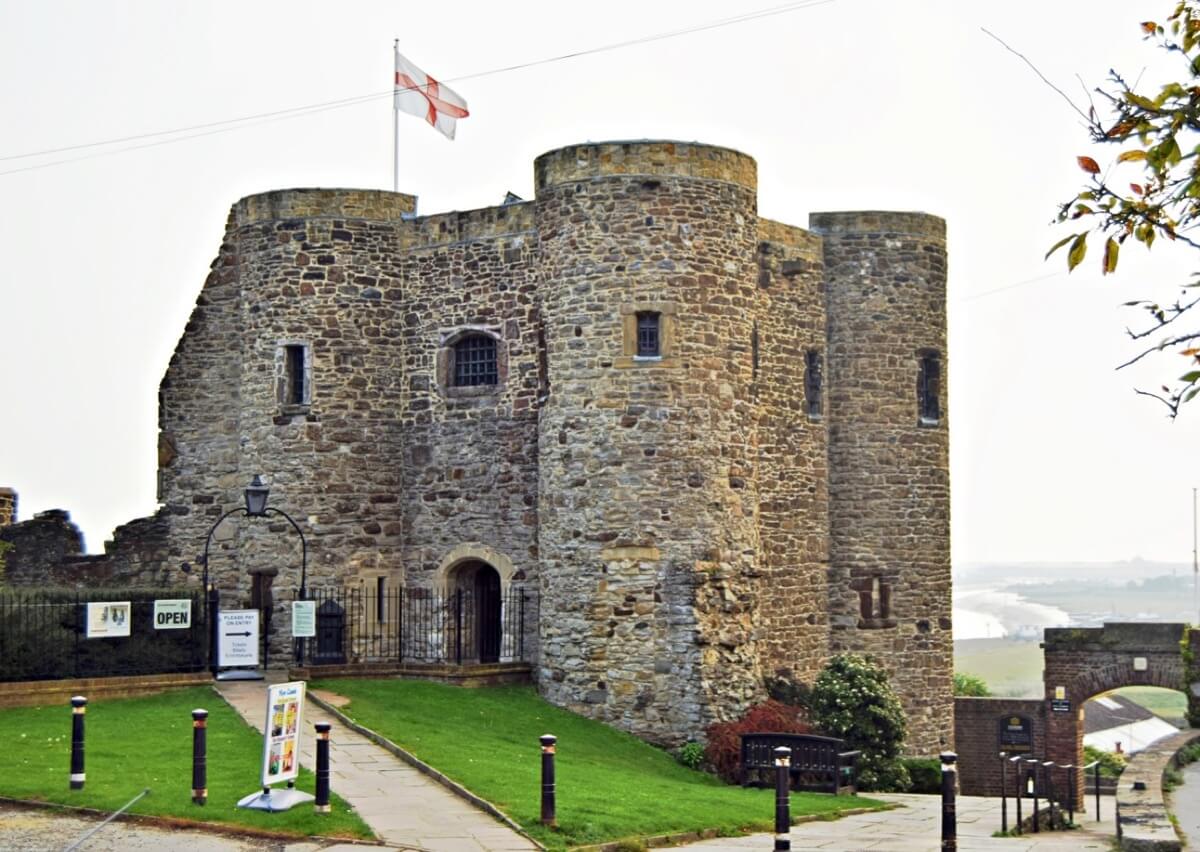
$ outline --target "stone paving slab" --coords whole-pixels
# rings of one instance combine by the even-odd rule
[[[330,753],[331,789],[350,803],[382,840],[389,844],[441,852],[486,852],[490,850],[537,850],[536,844],[447,790],[412,767],[310,704],[306,709],[300,755],[301,765],[315,771],[315,721],[328,721],[332,724]],[[261,731],[265,720],[268,681],[218,681],[217,690],[253,727]]]

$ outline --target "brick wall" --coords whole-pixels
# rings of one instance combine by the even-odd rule
[[[1026,716],[1033,725],[1033,747],[1028,755],[1045,759],[1045,702],[1039,699],[985,698],[956,697],[954,703],[955,750],[958,756],[959,784],[962,795],[983,796],[998,796],[1001,790],[1001,762],[998,755],[1001,750],[999,739],[999,725],[1011,716]],[[1008,764],[1009,791],[1015,789],[1012,773],[1013,766]]]

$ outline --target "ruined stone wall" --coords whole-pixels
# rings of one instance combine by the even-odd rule
[[[541,388],[537,291],[537,262],[532,203],[420,218],[400,228],[405,302],[398,307],[405,356],[400,427],[404,436],[403,456],[394,462],[403,472],[401,499],[403,555],[407,585],[448,585],[463,545],[482,546],[505,586],[516,576],[535,586],[537,573],[537,415]],[[462,334],[482,332],[497,340],[499,383],[493,386],[452,387],[450,349]]]
[[[829,335],[829,466],[831,553],[830,587],[831,649],[873,655],[886,666],[909,719],[908,753],[929,755],[951,745],[953,719],[948,434],[946,394],[946,263],[944,221],[922,213],[813,213],[809,225],[824,238]],[[933,352],[940,358],[939,417],[936,422],[920,422],[916,385],[922,353]]]
[[[78,527],[71,521],[68,513],[62,510],[50,510],[38,513],[31,520],[3,526],[0,530],[0,540],[11,545],[5,554],[4,583],[14,586],[36,587],[46,583],[46,568],[82,554],[84,547],[83,537]]]
[[[823,409],[810,415],[805,392],[806,353],[812,351],[824,362],[826,346],[823,255],[819,238],[801,229],[759,219],[757,336],[752,342],[754,385],[761,417],[758,435],[759,526],[761,546],[761,582],[759,626],[763,673],[768,677],[811,683],[827,659],[829,637],[827,597],[828,545],[828,435]]]
[[[751,343],[757,296],[754,162],[727,149],[668,143],[613,143],[570,147],[544,155],[536,162],[537,208],[550,391],[539,430],[540,479],[539,534],[542,580],[540,689],[550,700],[658,742],[673,744],[700,735],[707,723],[737,715],[763,692],[754,635],[758,601],[757,484],[755,480],[757,413],[751,397]],[[639,360],[629,321],[642,309],[661,313],[662,356]]]
[[[17,494],[13,489],[5,487],[0,487],[0,527],[14,523],[17,519]]]

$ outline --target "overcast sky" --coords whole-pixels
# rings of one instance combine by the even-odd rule
[[[1118,274],[1101,281],[1097,257],[1068,277],[1062,256],[1044,263],[1056,204],[1072,195],[1082,178],[1074,157],[1089,152],[1079,117],[1017,58],[979,30],[987,26],[1078,100],[1114,66],[1132,77],[1163,59],[1139,39],[1138,20],[1167,14],[1175,2],[892,0],[833,0],[766,18],[453,83],[471,107],[453,144],[412,117],[403,120],[401,190],[419,195],[421,213],[492,206],[510,190],[531,199],[534,157],[554,147],[590,140],[669,137],[732,146],[757,158],[761,215],[805,226],[810,211],[861,209],[923,210],[947,218],[949,231],[950,406],[954,561],[1192,559],[1192,487],[1200,483],[1200,401],[1175,422],[1131,388],[1182,372],[1178,355],[1137,374],[1112,369],[1131,353],[1122,329],[1136,318],[1118,304],[1185,280],[1190,259],[1161,244],[1151,256],[1129,245]],[[445,81],[777,7],[781,0],[728,4],[705,0],[573,2],[206,2],[0,1],[0,374],[0,483],[19,490],[21,519],[48,508],[68,508],[96,552],[116,525],[155,511],[156,388],[217,250],[230,206],[241,196],[283,187],[392,187],[392,38],[412,62]],[[14,160],[17,155],[228,120],[379,93],[345,108],[249,124],[164,145],[158,137]]]

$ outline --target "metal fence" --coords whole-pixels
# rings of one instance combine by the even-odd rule
[[[208,665],[208,642],[203,595],[200,591],[147,590],[28,591],[8,589],[0,591],[0,682],[135,675],[203,671]],[[88,603],[129,602],[129,610],[114,609],[128,619],[129,636],[88,638]],[[155,600],[190,600],[190,626],[176,629],[156,629],[154,622]]]
[[[534,591],[513,585],[502,593],[489,593],[466,589],[445,591],[423,588],[378,589],[359,587],[308,590],[308,599],[316,601],[316,636],[304,643],[302,661],[309,665],[345,664],[350,662],[467,664],[527,661],[537,627],[537,599]]]

